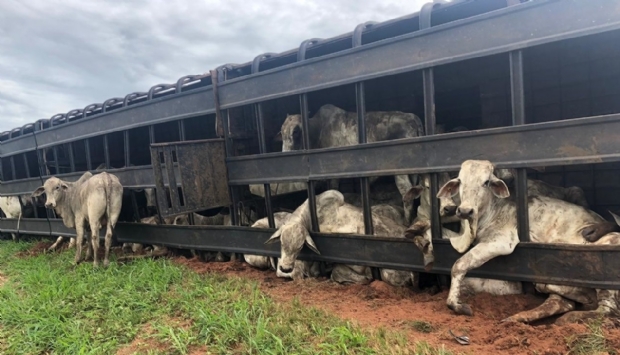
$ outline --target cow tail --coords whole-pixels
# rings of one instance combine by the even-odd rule
[[[110,187],[111,189],[111,181],[110,177],[108,173],[105,173],[106,180],[104,184],[104,191],[106,198],[106,207],[107,223],[109,224],[113,223],[111,221],[110,207],[111,195]]]

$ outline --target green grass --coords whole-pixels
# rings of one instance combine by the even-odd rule
[[[568,354],[575,355],[585,355],[608,354],[617,354],[617,351],[612,349],[609,345],[602,328],[603,319],[594,319],[587,324],[588,332],[583,334],[571,337],[567,339],[567,344],[570,350]]]
[[[294,301],[277,303],[261,292],[256,282],[214,274],[199,275],[168,260],[141,259],[121,266],[113,262],[108,269],[93,269],[90,262],[75,268],[71,266],[72,252],[55,253],[29,257],[17,257],[16,253],[28,249],[33,244],[1,241],[0,246],[0,272],[7,280],[0,288],[0,354],[113,354],[137,338],[150,345],[138,350],[142,354],[188,354],[197,349],[207,350],[212,354],[392,354],[449,355],[449,351],[434,348],[426,343],[408,344],[404,335],[383,329],[365,329]]]

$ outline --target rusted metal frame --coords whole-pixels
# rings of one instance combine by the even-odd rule
[[[175,146],[164,146],[163,149],[164,160],[168,177],[170,196],[171,201],[173,210],[180,210],[180,201],[178,193],[178,186],[176,181],[176,177],[172,151]]]
[[[266,141],[264,129],[264,117],[261,103],[256,103],[254,106],[254,112],[257,128],[260,155],[261,154],[267,153]],[[271,187],[269,183],[264,184],[265,205],[270,229],[271,228],[275,228],[275,222],[272,205],[271,196]],[[260,70],[260,62],[264,59],[269,58],[274,54],[268,53],[255,57],[252,64],[252,74],[258,73]]]
[[[220,83],[226,81],[226,66],[222,66],[210,71],[212,82],[214,101],[216,120],[216,129],[219,121],[221,123],[225,144],[225,153],[227,159],[233,156],[233,143],[230,136],[229,127],[229,110],[226,110],[225,118],[219,104],[219,95],[218,88]],[[228,191],[232,204],[230,207],[232,225],[237,226],[240,224],[238,205],[239,198],[238,193],[238,186],[233,186],[229,184]]]
[[[436,134],[436,124],[435,95],[434,74],[433,67],[422,70],[423,80],[424,110],[425,114],[425,130],[427,137]],[[438,184],[438,177],[437,173],[430,173],[430,180],[431,212],[431,227],[432,239],[442,239],[442,235],[439,208],[439,201],[437,197],[439,187]],[[435,2],[425,4],[420,11],[419,20],[420,31],[431,28],[431,18],[433,9],[440,4]]]
[[[523,57],[521,50],[509,52],[509,58],[511,86],[512,125],[522,125],[526,124],[525,111],[524,85],[523,70]],[[523,242],[530,242],[529,227],[528,204],[527,179],[527,172],[525,168],[518,168],[515,178],[515,184],[517,208],[517,223],[519,240]]]
[[[157,188],[155,188],[156,201],[157,217],[159,224],[164,224],[164,220],[162,216],[161,204],[157,195]],[[148,125],[149,139],[149,143],[152,144],[156,143],[155,136],[154,125]],[[153,157],[151,157],[151,163],[153,166],[154,172],[161,171],[161,165],[159,159],[159,153],[154,161]],[[158,180],[159,173],[155,173],[155,184],[157,185],[164,186],[162,181],[160,185],[157,180]],[[157,162],[157,167],[155,164],[155,160]],[[166,207],[167,210],[167,204]],[[164,193],[165,195],[165,190]]]
[[[467,276],[516,281],[522,281],[606,289],[620,289],[620,260],[618,246],[597,246],[554,244],[520,243],[511,255],[498,257],[470,272]],[[119,222],[115,229],[115,237],[121,243],[159,244],[177,248],[243,253],[280,257],[280,246],[276,244],[263,244],[275,230],[269,229],[243,227],[150,225],[135,223]],[[319,261],[423,272],[422,255],[412,243],[402,238],[374,238],[366,236],[310,233],[321,255],[312,252],[304,248],[299,255],[299,260]],[[48,224],[46,220],[26,218],[21,220],[20,233],[53,237],[59,235],[74,237],[75,231],[64,226],[61,220],[53,220]],[[438,240],[433,242],[436,258],[433,274],[449,274],[454,262],[462,255],[455,251],[447,240]],[[0,232],[16,232],[17,219],[0,219]]]
[[[308,97],[307,93],[302,93],[300,96],[300,111],[302,122],[303,137],[302,141],[304,150],[311,150],[310,139]],[[311,228],[313,232],[320,232],[320,226],[318,221],[316,201],[315,181],[309,180],[307,183],[307,192],[310,211],[311,223]],[[306,59],[306,53],[308,48],[321,41],[317,37],[312,39],[304,40],[300,45],[297,55],[297,62],[302,61]]]

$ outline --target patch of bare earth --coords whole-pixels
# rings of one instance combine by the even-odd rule
[[[54,243],[51,241],[41,241],[35,244],[27,250],[18,253],[17,256],[20,257],[31,257],[46,253],[47,249]]]
[[[173,260],[199,273],[215,273],[246,278],[258,281],[263,291],[275,300],[288,302],[297,297],[302,304],[325,310],[341,318],[355,321],[363,326],[391,328],[406,332],[411,343],[423,340],[435,346],[443,345],[452,351],[474,353],[478,355],[503,353],[510,354],[564,354],[568,353],[567,338],[589,332],[584,324],[557,325],[553,324],[529,325],[518,323],[500,323],[502,319],[521,311],[531,309],[541,304],[544,299],[530,294],[505,296],[494,296],[487,294],[478,294],[468,300],[474,311],[473,317],[456,315],[446,307],[447,290],[434,295],[407,289],[397,289],[377,280],[369,285],[359,285],[343,286],[325,279],[308,279],[300,281],[288,281],[276,277],[274,272],[257,270],[242,262],[205,263],[198,260],[179,257]],[[620,328],[610,324],[604,330],[612,348],[620,349]],[[468,335],[472,344],[465,346],[458,344],[449,334],[449,329],[456,335]],[[411,323],[427,322],[433,327],[429,333],[419,332]]]
[[[141,328],[136,336],[131,343],[123,346],[116,352],[116,355],[125,355],[142,354],[148,352],[148,350],[155,350],[161,352],[168,351],[169,347],[152,337],[156,332],[150,324],[144,324]]]
[[[8,279],[0,270],[0,287],[4,285]]]

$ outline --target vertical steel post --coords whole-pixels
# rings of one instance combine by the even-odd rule
[[[73,149],[73,145],[72,143],[67,143],[69,159],[70,165],[70,172],[72,173],[76,171],[75,162],[74,152]]]
[[[14,156],[10,156],[10,160],[11,172],[12,180],[16,180],[16,172],[15,165]]]
[[[55,170],[55,175],[61,174],[60,173],[60,167],[58,159],[58,151],[57,146],[54,146],[53,149],[53,154]]]
[[[104,159],[105,167],[106,169],[110,169],[110,156],[109,151],[108,136],[107,134],[103,136],[104,154]]]
[[[259,147],[260,154],[265,154],[267,151],[264,127],[264,117],[261,103],[254,104],[254,113],[257,124]],[[264,184],[265,204],[269,225],[270,228],[275,228],[275,223],[271,201],[271,191],[270,184]],[[258,73],[260,69],[260,61],[266,58],[268,58],[273,54],[263,54],[254,58],[252,65],[252,74]]]
[[[300,110],[302,122],[302,128],[303,132],[302,136],[303,148],[305,150],[310,150],[311,148],[310,144],[309,121],[308,96],[306,92],[300,95]],[[315,181],[308,181],[307,186],[307,192],[310,211],[311,223],[312,231],[317,233],[320,232],[320,228],[318,220],[316,202]],[[321,40],[314,38],[316,39],[309,39],[302,42],[298,50],[297,58],[297,62],[305,60],[307,48],[319,42]]]
[[[23,155],[23,159],[26,173],[26,177],[29,178],[31,177],[31,175],[30,171],[27,157],[27,153],[24,153]]]
[[[229,135],[229,130],[228,126],[229,118],[229,110],[226,110],[226,117],[223,117],[222,111],[220,107],[219,99],[218,84],[226,80],[226,72],[227,64],[210,71],[211,78],[213,89],[215,109],[216,119],[216,127],[218,122],[221,122],[225,145],[225,153],[227,158],[233,156],[233,143]],[[238,210],[238,203],[239,199],[237,186],[229,186],[229,194],[232,202],[231,215],[231,223],[234,225],[240,225]]]
[[[526,123],[525,118],[524,83],[523,74],[523,61],[522,50],[509,52],[511,87],[512,125],[522,125]],[[530,240],[529,231],[528,203],[527,182],[527,173],[525,168],[519,168],[515,177],[515,184],[517,208],[518,232],[520,242],[526,242]]]
[[[356,104],[358,123],[358,143],[363,144],[367,143],[367,135],[365,121],[365,89],[364,82],[359,82],[355,84]],[[368,177],[362,177],[360,179],[363,213],[365,230],[365,234],[370,235],[374,235],[374,228],[372,219],[370,197],[370,186]],[[367,23],[360,24],[354,29],[352,37],[352,47],[358,47],[362,45],[362,33],[368,28],[372,27],[375,23],[373,22],[365,22]]]
[[[85,147],[85,153],[86,159],[87,171],[91,171],[92,169],[92,161],[90,149],[90,139],[86,138],[84,141]]]
[[[2,158],[0,158],[0,181],[4,181],[6,180],[4,175],[4,171],[2,162]]]
[[[125,167],[129,167],[131,163],[130,156],[129,134],[129,130],[125,130],[123,133],[124,153],[124,155]]]
[[[426,135],[434,135],[436,128],[435,94],[434,79],[434,72],[433,68],[423,69],[423,85],[424,101],[425,123],[425,129]],[[438,176],[435,172],[430,175],[431,214],[431,230],[433,239],[442,239],[442,234],[441,223],[439,211],[439,202],[437,197],[438,189]],[[427,3],[422,8],[419,15],[420,30],[431,28],[431,17],[433,9],[440,4],[434,3]]]

